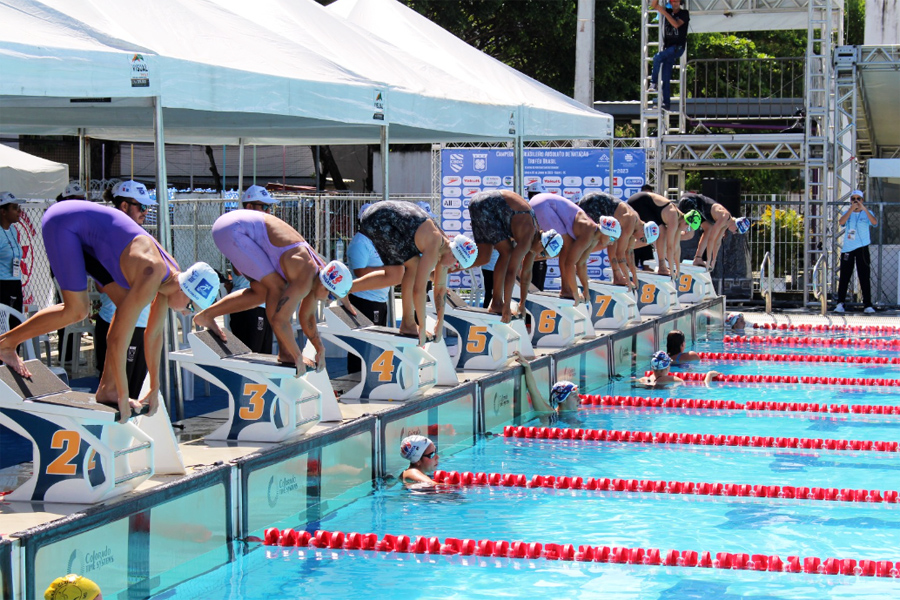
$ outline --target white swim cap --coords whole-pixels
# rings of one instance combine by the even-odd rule
[[[430,218],[436,219],[439,217],[433,211],[429,202],[424,201],[420,201],[416,204],[421,208],[427,213]]]
[[[401,442],[400,449],[400,456],[412,463],[416,463],[421,459],[427,449],[433,442],[427,437],[419,435],[406,436]]]
[[[658,225],[653,221],[647,221],[644,226],[644,234],[645,240],[647,244],[651,244],[659,238],[660,232]]]
[[[144,184],[131,180],[118,183],[112,188],[112,195],[115,196],[130,198],[142,204],[150,206],[155,206],[158,204],[156,200],[151,198],[147,189]]]
[[[451,242],[450,245],[451,250],[462,268],[467,269],[473,265],[477,257],[478,251],[477,246],[473,240],[461,234],[457,234]]]
[[[360,208],[358,214],[358,219],[362,218],[364,213],[372,206],[373,206],[373,203],[364,203]]]
[[[671,359],[669,355],[664,351],[657,351],[651,358],[651,368],[654,370],[661,370],[665,369],[669,367],[671,363]]]
[[[66,187],[62,195],[65,198],[72,198],[74,197],[85,198],[86,196],[84,189],[81,184],[77,181],[71,181]]]
[[[543,232],[541,236],[541,243],[548,258],[554,258],[558,256],[562,249],[564,241],[561,235],[554,229],[550,229]]]
[[[352,286],[353,277],[350,270],[344,263],[335,260],[330,262],[319,271],[319,279],[328,291],[339,298],[345,297],[349,292]]]
[[[621,235],[621,226],[618,220],[613,217],[602,216],[599,221],[600,228],[602,233],[610,237],[611,242],[617,240]]]
[[[275,204],[279,201],[272,196],[265,187],[257,185],[252,185],[243,192],[241,196],[241,203],[252,203]]]
[[[735,220],[735,225],[737,230],[739,234],[745,234],[749,231],[751,224],[750,220],[746,217],[741,217]]]
[[[218,275],[212,267],[204,262],[198,262],[186,270],[178,274],[178,281],[182,290],[198,309],[203,310],[214,304],[219,288],[219,280]]]
[[[546,189],[541,181],[535,181],[531,183],[526,187],[526,193],[546,193]]]
[[[552,408],[556,409],[561,404],[566,401],[571,393],[577,392],[579,386],[569,381],[557,381],[551,389],[549,402]]]

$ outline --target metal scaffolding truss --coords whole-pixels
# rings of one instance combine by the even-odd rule
[[[763,11],[767,13],[778,12],[806,12],[810,0],[691,0],[690,7],[692,16],[708,13],[720,14],[727,13],[735,14],[744,12],[756,14]]]
[[[661,148],[661,161],[667,167],[676,167],[680,169],[731,169],[742,166],[756,168],[798,168],[803,165],[805,138],[804,134],[773,134],[769,135],[725,135],[671,136],[663,138]]]

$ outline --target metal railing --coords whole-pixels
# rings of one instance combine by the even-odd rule
[[[760,280],[761,293],[765,299],[766,305],[766,313],[771,314],[772,310],[772,279],[771,256],[769,252],[766,252],[758,268]],[[762,281],[766,279],[766,286],[762,287]],[[765,271],[767,264],[769,268],[768,272]]]
[[[687,64],[687,98],[685,104],[685,111],[688,118],[705,120],[740,120],[785,119],[797,116],[804,105],[805,89],[805,59],[801,57],[783,58],[737,59],[701,59],[689,60]]]
[[[827,265],[826,256],[824,253],[817,261],[813,269],[813,274],[812,278],[813,286],[813,297],[820,301],[820,311],[823,316],[827,313],[828,296],[826,291],[827,275]]]

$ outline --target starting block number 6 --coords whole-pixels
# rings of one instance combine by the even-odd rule
[[[556,312],[552,310],[543,310],[540,315],[537,328],[538,332],[546,334],[553,333],[555,330],[555,326]]]
[[[656,286],[653,284],[643,284],[641,291],[640,302],[647,304],[653,303],[655,295],[656,290]]]
[[[678,292],[689,292],[691,289],[693,279],[691,275],[687,274],[681,274],[679,278],[679,283]]]

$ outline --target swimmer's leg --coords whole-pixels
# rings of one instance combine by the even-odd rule
[[[401,320],[399,331],[400,335],[406,335],[419,336],[419,331],[416,320],[416,316],[414,297],[414,290],[416,278],[416,269],[411,267],[400,267],[404,269],[401,280]],[[420,326],[425,327],[426,325],[425,321],[426,315],[421,315],[422,322]],[[418,267],[418,261],[414,262]]]

